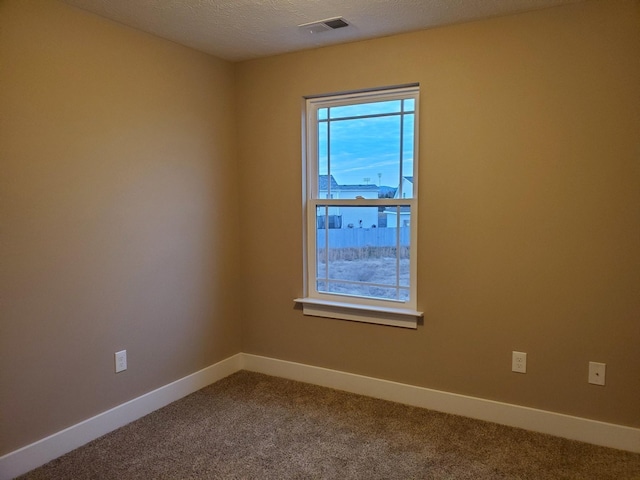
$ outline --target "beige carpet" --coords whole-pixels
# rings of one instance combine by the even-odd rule
[[[243,371],[239,372],[78,449],[20,478],[33,479],[412,479],[640,479],[640,455],[590,445],[494,424],[397,404],[310,385]]]

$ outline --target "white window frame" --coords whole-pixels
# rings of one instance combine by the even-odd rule
[[[417,329],[418,320],[424,315],[417,309],[417,261],[418,177],[419,85],[386,88],[332,95],[306,97],[304,102],[303,129],[303,192],[304,285],[305,296],[294,300],[303,305],[303,313],[307,315],[356,321]],[[409,98],[415,98],[413,172],[399,172],[399,186],[403,183],[402,179],[406,176],[413,176],[413,198],[381,199],[335,199],[319,198],[318,185],[318,160],[317,115],[318,109],[323,108]],[[317,205],[356,206],[409,206],[411,213],[410,245],[409,249],[410,267],[409,300],[387,300],[321,292],[316,289],[316,211]]]

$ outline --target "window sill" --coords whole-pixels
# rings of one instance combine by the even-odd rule
[[[418,320],[424,313],[409,309],[374,306],[331,301],[306,297],[294,299],[296,303],[303,304],[303,315],[347,320],[384,325],[415,329],[417,328]]]

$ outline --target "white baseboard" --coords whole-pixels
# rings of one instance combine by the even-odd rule
[[[242,353],[233,356],[120,405],[24,447],[0,457],[0,480],[8,480],[23,474],[129,423],[229,375],[241,369],[242,361]]]
[[[640,429],[591,420],[562,414],[456,394],[282,360],[249,354],[239,353],[208,367],[95,416],[22,448],[0,457],[0,480],[9,480],[40,466],[83,445],[227,376],[243,369],[419,407],[493,422],[608,447],[640,453]]]
[[[243,354],[243,369],[332,388],[358,394],[438,411],[492,422],[602,446],[640,453],[640,429],[603,422],[526,407],[404,384],[318,367],[249,354]]]

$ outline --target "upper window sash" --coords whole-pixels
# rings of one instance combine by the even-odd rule
[[[320,199],[318,180],[319,176],[318,153],[318,124],[325,121],[340,121],[352,117],[319,119],[318,112],[326,108],[334,109],[338,107],[348,107],[378,102],[397,101],[403,101],[404,108],[392,113],[384,113],[355,117],[360,118],[413,114],[414,118],[413,125],[413,138],[418,139],[418,121],[419,89],[417,85],[377,90],[373,91],[364,91],[338,95],[306,97],[306,114],[305,123],[307,170],[306,199]],[[418,148],[417,141],[413,146],[413,153],[414,163],[410,172],[404,171],[401,163],[398,176],[400,180],[408,176],[414,177],[413,186],[413,197],[417,197],[417,168]],[[403,198],[402,194],[403,182],[399,180],[399,199]],[[331,199],[331,186],[329,181],[328,195]],[[406,107],[411,100],[410,108]]]

